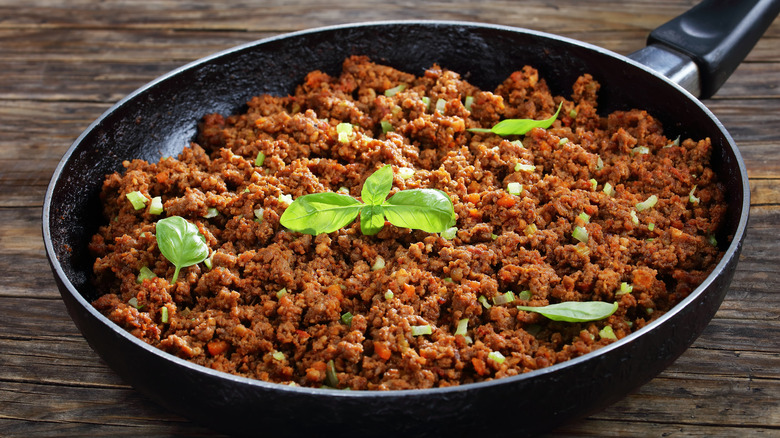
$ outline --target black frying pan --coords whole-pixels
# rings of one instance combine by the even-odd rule
[[[176,413],[224,432],[268,436],[405,436],[526,435],[548,430],[570,419],[587,415],[619,400],[666,368],[696,339],[718,309],[734,273],[746,227],[749,205],[749,188],[745,167],[733,140],[712,113],[688,91],[642,64],[588,44],[533,31],[490,25],[455,22],[386,22],[321,28],[272,38],[231,49],[181,68],[141,88],[107,111],[75,141],[56,169],[46,194],[43,215],[43,234],[48,257],[67,309],[88,342],[123,379],[153,400]],[[336,75],[344,58],[357,53],[417,75],[434,62],[465,75],[474,84],[489,90],[525,63],[537,67],[555,94],[565,93],[580,73],[591,73],[602,85],[599,108],[604,113],[638,106],[661,118],[668,137],[712,137],[714,166],[730,195],[727,217],[718,239],[726,254],[706,281],[670,312],[637,332],[591,354],[527,374],[452,388],[380,392],[346,391],[292,387],[241,378],[200,367],[148,346],[105,318],[90,305],[97,293],[90,284],[91,260],[85,246],[101,219],[98,195],[104,175],[121,169],[122,160],[136,158],[155,160],[178,153],[195,135],[197,122],[205,113],[237,113],[249,98],[260,93],[290,94],[306,73],[316,68]],[[649,47],[632,56],[654,66],[703,97],[713,94],[738,64],[778,13],[780,1],[708,1],[652,33]]]

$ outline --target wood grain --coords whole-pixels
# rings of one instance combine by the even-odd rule
[[[202,0],[133,2],[118,0],[0,0],[0,255],[0,436],[218,436],[210,431],[159,408],[121,380],[86,343],[67,314],[48,265],[41,237],[41,212],[47,183],[62,154],[86,127],[122,97],[155,78],[186,63],[239,44],[301,29],[352,22],[403,19],[431,19],[477,21],[528,28],[574,38],[626,55],[643,47],[648,31],[698,3],[694,0],[579,1],[443,0],[436,1],[358,0],[325,1],[303,0],[249,0],[237,4]],[[738,144],[748,170],[752,197],[748,232],[734,280],[716,316],[692,347],[655,379],[621,401],[585,419],[561,426],[549,437],[740,436],[777,436],[780,432],[780,293],[780,254],[777,227],[780,222],[780,21],[776,21],[720,91],[705,103],[726,127]]]

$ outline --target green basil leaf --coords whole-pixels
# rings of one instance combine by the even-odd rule
[[[474,128],[468,130],[472,132],[491,132],[500,136],[517,135],[524,135],[534,128],[549,128],[557,118],[562,106],[562,101],[554,115],[547,119],[542,120],[524,119],[505,119],[495,125],[490,129],[484,128]]]
[[[209,249],[205,238],[199,231],[197,226],[178,216],[172,216],[158,221],[156,225],[156,238],[159,249],[163,256],[171,262],[176,267],[171,283],[175,283],[181,268],[191,266],[203,261],[209,256]]]
[[[598,301],[580,302],[571,301],[539,307],[521,306],[517,306],[518,310],[534,312],[538,313],[554,321],[577,322],[584,322],[600,320],[608,317],[614,313],[618,307],[618,302],[610,303]]]
[[[361,232],[365,235],[375,235],[384,227],[385,221],[382,206],[374,205],[365,205],[360,213],[361,217],[360,218]]]
[[[392,189],[393,177],[392,165],[385,165],[367,178],[364,182],[361,194],[362,199],[365,204],[372,205],[381,205],[385,200]]]
[[[326,192],[304,195],[294,200],[286,209],[280,218],[281,225],[293,231],[314,235],[333,232],[345,226],[354,220],[363,206],[361,202],[348,195]]]
[[[441,190],[433,189],[411,189],[397,192],[383,204],[384,213],[388,221],[395,226],[422,230],[427,232],[436,233],[442,232],[450,226],[454,212],[453,205],[448,195]]]

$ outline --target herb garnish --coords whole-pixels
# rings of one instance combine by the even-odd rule
[[[280,223],[290,230],[313,235],[333,232],[349,224],[360,214],[360,224],[362,233],[366,235],[376,235],[383,227],[386,219],[395,226],[422,230],[433,233],[441,232],[451,225],[454,213],[453,203],[447,194],[438,189],[419,189],[401,190],[386,200],[392,188],[393,172],[391,165],[385,165],[366,179],[361,192],[362,202],[349,195],[329,192],[309,194],[299,197],[285,210],[280,219]]]
[[[175,283],[181,268],[191,266],[204,261],[209,256],[209,250],[205,238],[199,231],[197,226],[178,216],[172,216],[158,221],[156,225],[156,238],[159,249],[163,256],[171,262],[175,267],[174,275],[170,283]]]
[[[549,319],[556,321],[575,322],[583,322],[594,321],[604,319],[610,316],[617,310],[618,306],[617,302],[611,304],[606,302],[596,301],[581,302],[571,301],[544,306],[537,307],[523,306],[517,306],[518,310],[534,312],[541,314]]]
[[[500,136],[517,135],[524,135],[534,128],[549,128],[557,118],[562,106],[562,101],[554,115],[547,119],[542,120],[524,119],[505,119],[495,125],[491,128],[471,128],[467,131],[482,133],[493,133]]]

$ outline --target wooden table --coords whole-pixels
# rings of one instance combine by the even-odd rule
[[[228,2],[159,0],[148,2],[71,0],[6,0],[0,2],[0,320],[0,436],[214,435],[204,428],[159,409],[117,377],[87,345],[65,311],[46,260],[41,235],[41,209],[46,186],[59,159],[79,133],[113,103],[153,78],[188,62],[231,46],[281,33],[315,26],[385,19],[450,19],[488,22],[529,28],[576,38],[625,54],[642,47],[648,31],[697,3],[693,0],[561,1],[453,0],[449,1],[343,0],[336,2],[312,0],[247,1],[232,9]],[[722,307],[698,341],[666,371],[632,395],[590,418],[559,427],[551,436],[765,436],[780,434],[780,235],[780,46],[780,19],[776,21],[746,60],[708,105],[732,133],[746,161],[753,195],[749,229],[738,271]]]

